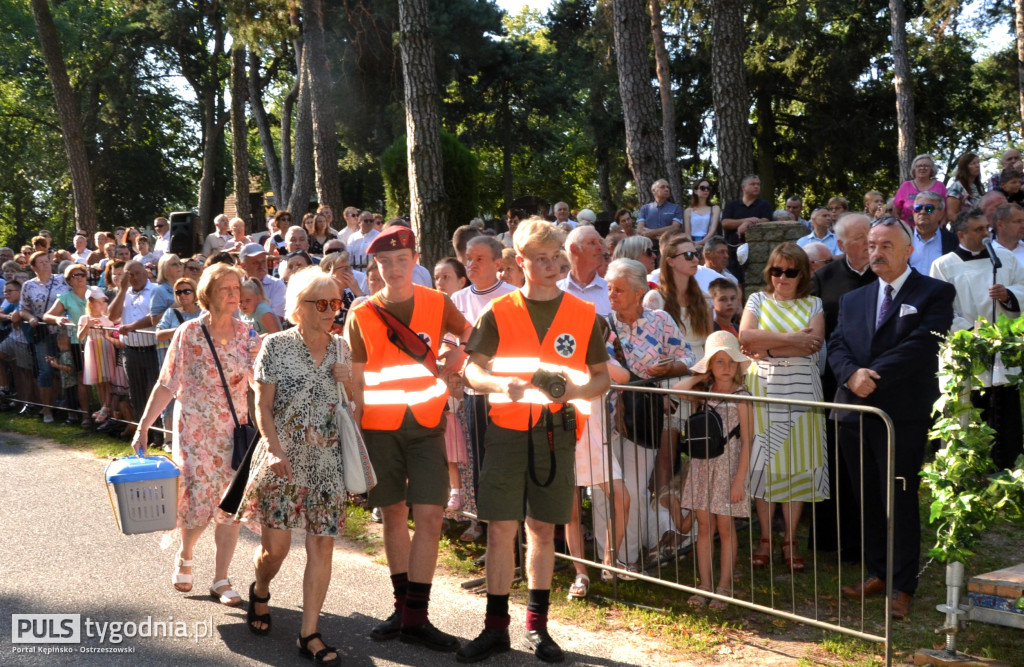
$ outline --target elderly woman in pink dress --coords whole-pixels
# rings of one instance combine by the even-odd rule
[[[150,396],[132,444],[134,450],[141,453],[145,448],[145,435],[172,397],[176,402],[173,429],[173,459],[182,472],[177,510],[181,544],[171,584],[181,592],[191,592],[193,583],[192,562],[194,546],[211,520],[215,523],[215,567],[210,593],[223,604],[236,607],[242,600],[229,581],[228,570],[238,540],[240,524],[217,506],[233,475],[232,460],[234,421],[211,348],[215,349],[231,393],[231,402],[241,423],[248,421],[246,391],[253,379],[252,367],[260,342],[247,326],[233,317],[239,306],[242,271],[232,266],[218,262],[204,271],[198,286],[199,303],[206,313],[179,326],[171,341],[159,379]]]

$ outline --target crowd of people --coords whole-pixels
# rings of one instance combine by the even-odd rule
[[[191,591],[196,543],[211,520],[216,528],[211,595],[227,606],[243,604],[228,575],[242,523],[261,533],[245,622],[261,636],[272,631],[271,584],[290,548],[290,529],[304,529],[307,560],[299,651],[323,665],[341,659],[316,630],[330,580],[332,544],[344,526],[348,496],[341,475],[338,417],[349,395],[378,481],[363,500],[381,519],[395,611],[369,634],[456,653],[461,662],[476,662],[510,648],[508,606],[520,523],[526,537],[527,639],[541,661],[565,657],[546,628],[556,539],[563,532],[569,554],[583,559],[588,522],[605,579],[628,579],[695,540],[699,579],[690,605],[721,608],[732,595],[738,544],[733,518],[756,514],[760,526],[750,565],[765,568],[776,559],[794,576],[806,569],[798,533],[812,503],[818,518],[804,547],[863,559],[869,578],[842,588],[853,599],[885,592],[885,534],[860,525],[885,525],[887,437],[883,424],[854,411],[828,413],[812,404],[823,400],[882,408],[892,416],[897,438],[895,503],[894,616],[907,616],[917,583],[920,540],[917,488],[937,382],[939,332],[969,328],[992,312],[1018,318],[1024,293],[1020,152],[1011,150],[986,188],[974,154],[965,155],[948,190],[938,181],[929,155],[916,158],[913,177],[889,201],[880,192],[865,193],[863,212],[851,211],[848,198],[836,195],[804,219],[802,199],[790,196],[778,210],[761,198],[757,175],[744,178],[741,199],[716,204],[711,180],[697,179],[686,207],[671,201],[665,180],[652,185],[653,201],[637,211],[616,210],[606,235],[598,232],[594,211],[555,204],[551,220],[511,209],[499,230],[476,221],[454,231],[451,256],[424,268],[408,222],[346,207],[341,226],[325,205],[294,224],[290,211],[277,211],[259,234],[223,214],[192,258],[173,254],[167,218],[156,218],[154,239],[133,228],[75,236],[72,250],[55,250],[45,229],[18,252],[0,247],[4,300],[0,311],[0,391],[51,423],[62,408],[69,421],[131,439],[135,451],[164,446],[182,472],[173,587]],[[466,520],[461,539],[486,541],[487,607],[482,634],[464,646],[428,620],[430,594],[444,520]],[[978,401],[998,433],[992,456],[998,466],[1013,467],[1022,446],[1019,393],[997,385]],[[787,220],[805,225],[807,234],[770,250],[762,289],[744,298],[746,232],[754,225]],[[237,513],[217,508],[233,476],[232,437],[238,423],[256,425],[261,435]],[[687,419],[712,413],[721,421],[720,448],[696,453]],[[627,383],[716,393],[708,400],[609,389]],[[586,598],[591,582],[586,564],[577,561],[569,598]],[[580,508],[584,492],[594,498],[589,522]],[[721,540],[716,582],[713,550],[716,532]]]

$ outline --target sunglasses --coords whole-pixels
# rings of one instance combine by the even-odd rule
[[[769,275],[774,278],[779,278],[783,276],[790,279],[797,278],[801,273],[799,269],[795,268],[783,269],[782,267],[772,266],[769,270]]]
[[[923,212],[927,214],[932,214],[936,209],[935,205],[929,204],[918,204],[913,206],[913,213],[919,213]]]
[[[702,191],[710,191],[710,187],[706,185],[701,185],[696,188],[696,189]]]
[[[832,262],[834,258],[825,258],[827,259],[813,260],[810,262],[811,264],[820,263],[827,264]]]
[[[313,303],[317,311],[321,313],[327,311],[328,307],[333,311],[340,311],[343,304],[341,299],[321,299],[317,300],[304,300],[308,303]]]
[[[68,276],[71,278],[86,278],[88,274],[79,272],[74,272],[76,273],[72,273]]]
[[[656,252],[652,249],[654,248],[648,248],[644,250],[644,254],[651,257],[656,257]]]
[[[188,295],[194,294],[194,290],[190,289],[182,289],[178,290],[175,290],[174,294],[177,296]]]
[[[693,251],[683,251],[669,257],[671,258],[682,257],[686,260],[691,261],[697,259],[697,253]]]
[[[907,224],[898,218],[892,217],[883,218],[877,219],[871,222],[871,228],[878,226],[897,226],[907,235],[908,239],[913,240],[910,230]]]

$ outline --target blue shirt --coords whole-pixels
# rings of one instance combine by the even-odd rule
[[[915,226],[913,233],[913,245],[914,249],[909,261],[910,266],[923,275],[930,276],[930,270],[933,262],[937,259],[942,256],[942,240],[940,231],[936,230],[932,237],[926,241],[921,238]]]
[[[681,207],[673,202],[667,200],[659,206],[656,202],[651,202],[641,207],[637,220],[638,224],[643,223],[646,229],[658,229],[668,227],[674,222],[681,223],[683,219],[683,211]]]
[[[822,243],[827,247],[833,255],[842,255],[843,253],[839,248],[837,238],[832,230],[828,230],[824,238],[818,238],[813,231],[808,235],[797,240],[797,244],[802,247],[814,242]]]

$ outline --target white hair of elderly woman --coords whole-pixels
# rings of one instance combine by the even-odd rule
[[[645,293],[649,290],[649,285],[647,281],[647,273],[643,264],[636,260],[625,258],[620,258],[612,261],[609,265],[605,277],[606,281],[610,282],[621,278],[625,279],[632,288]]]
[[[617,244],[613,255],[613,259],[631,259],[636,260],[647,251],[653,248],[653,243],[651,239],[647,237],[638,235],[634,235],[624,239]]]
[[[340,298],[340,287],[331,274],[325,273],[315,266],[310,266],[301,269],[290,276],[286,293],[285,315],[287,320],[292,323],[298,325],[298,319],[296,315],[300,304],[312,293],[322,290],[331,290]]]

